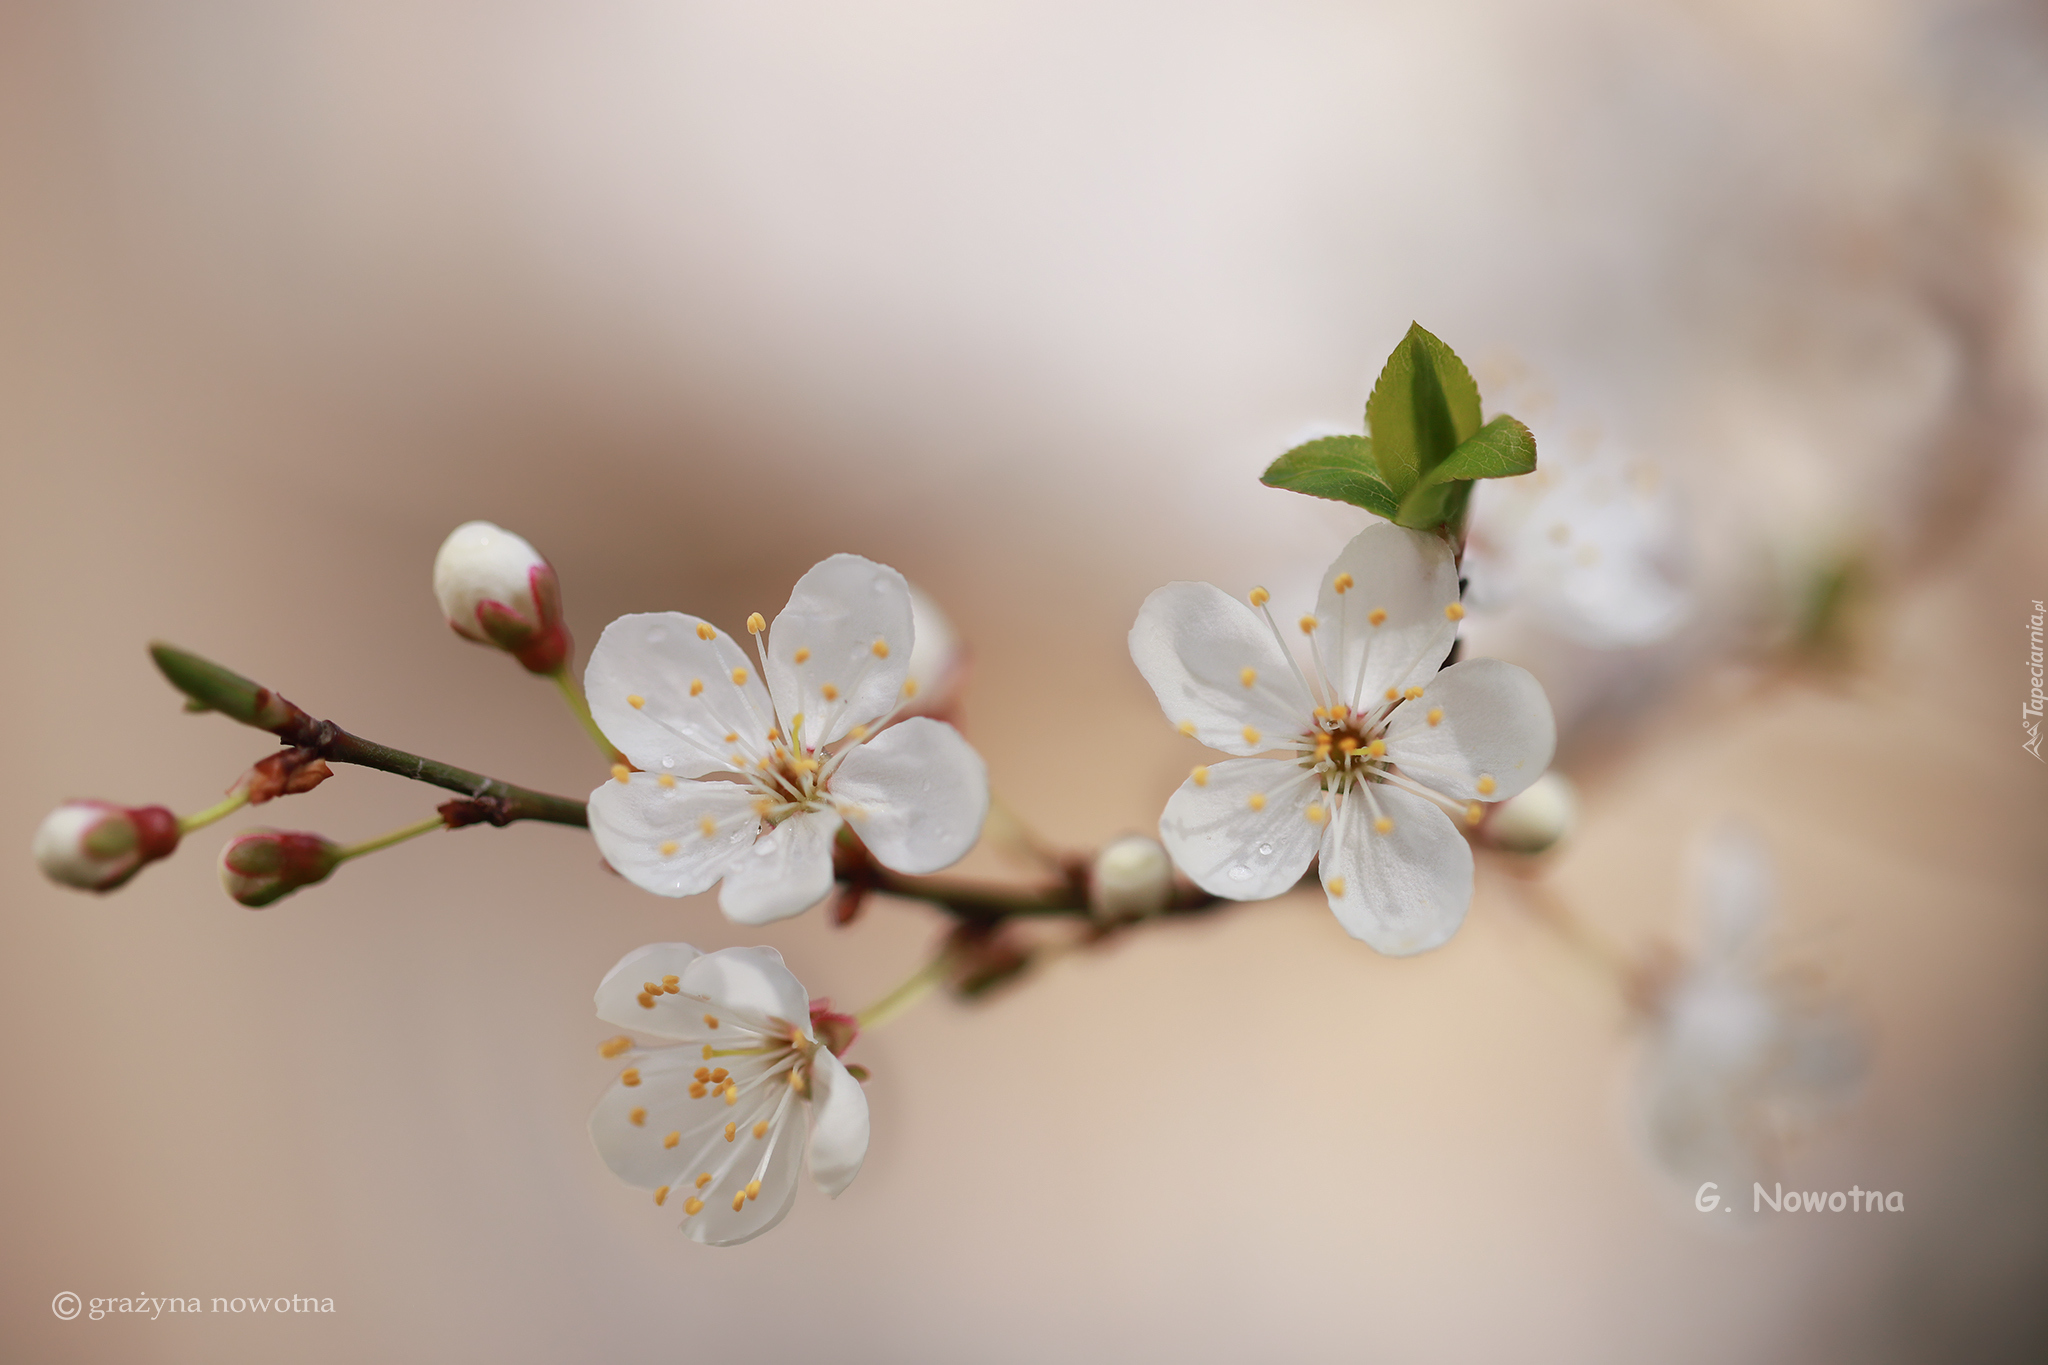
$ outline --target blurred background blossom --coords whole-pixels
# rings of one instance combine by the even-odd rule
[[[0,398],[9,827],[18,831],[0,934],[7,1355],[52,1360],[567,1359],[668,1348],[881,1360],[1216,1359],[1901,1360],[2038,1356],[2048,1235],[2043,778],[2015,734],[2028,604],[2048,591],[2041,413],[2048,183],[2048,23],[2024,0],[1280,5],[21,4],[0,8]],[[141,651],[156,636],[206,652],[361,732],[554,790],[584,791],[602,774],[548,686],[450,638],[429,586],[441,537],[474,517],[517,531],[555,565],[577,641],[626,611],[771,612],[805,566],[843,549],[898,567],[944,612],[973,671],[950,706],[1011,810],[1063,848],[1149,831],[1195,752],[1163,726],[1122,640],[1146,592],[1183,578],[1300,601],[1362,514],[1257,486],[1256,473],[1303,429],[1356,431],[1373,373],[1413,318],[1471,358],[1494,411],[1540,383],[1545,464],[1614,460],[1659,470],[1653,528],[1628,530],[1683,608],[1632,607],[1659,627],[1588,637],[1583,599],[1474,614],[1470,649],[1516,659],[1551,688],[1579,809],[1545,882],[1608,941],[1634,948],[1683,933],[1688,848],[1731,813],[1772,847],[1783,932],[1868,1025],[1858,1098],[1784,1157],[1788,1184],[1903,1189],[1909,1213],[1788,1218],[1713,1237],[1643,1143],[1626,1010],[1489,872],[1455,942],[1413,962],[1376,959],[1305,895],[1065,956],[975,1008],[935,1002],[862,1042],[876,1140],[856,1188],[801,1205],[771,1240],[711,1256],[610,1180],[582,1128],[604,1080],[589,994],[608,965],[643,942],[773,943],[816,993],[872,999],[934,944],[928,912],[874,899],[850,931],[817,916],[740,939],[707,899],[659,903],[600,871],[588,841],[564,829],[475,830],[396,849],[259,916],[228,903],[192,849],[102,902],[44,884],[25,852],[59,799],[206,806],[262,749],[215,718],[183,718]],[[321,1319],[57,1322],[53,1293],[333,1296]],[[294,817],[346,842],[431,811],[416,789],[353,770],[295,801]]]

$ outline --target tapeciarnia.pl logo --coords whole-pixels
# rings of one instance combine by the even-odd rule
[[[2041,599],[2032,602],[2033,612],[2030,618],[2030,645],[2028,664],[2031,677],[2030,694],[2022,710],[2022,726],[2027,738],[2021,746],[2039,761],[2044,761],[2041,749],[2041,722],[2048,695],[2044,695],[2044,653],[2043,644],[2044,616],[2048,616]]]

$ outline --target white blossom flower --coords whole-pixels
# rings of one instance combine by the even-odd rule
[[[1705,848],[1699,881],[1699,942],[1691,960],[1662,979],[1649,994],[1650,1034],[1641,1073],[1640,1118],[1646,1143],[1657,1162],[1680,1179],[1712,1180],[1741,1188],[1768,1175],[1785,1139],[1847,1094],[1859,1074],[1861,1046],[1846,1017],[1795,976],[1772,967],[1769,938],[1774,882],[1767,854],[1753,834],[1730,826],[1716,832]]]
[[[1463,615],[1452,552],[1438,537],[1382,523],[1368,527],[1345,547],[1322,580],[1315,614],[1299,619],[1311,658],[1305,671],[1289,651],[1262,588],[1252,591],[1250,608],[1208,583],[1172,583],[1148,596],[1128,637],[1134,661],[1181,732],[1239,758],[1197,767],[1168,802],[1159,829],[1174,862],[1207,892],[1232,899],[1264,899],[1292,888],[1315,859],[1332,909],[1347,932],[1387,954],[1410,954],[1440,945],[1458,929],[1470,902],[1473,854],[1446,809],[1475,824],[1485,803],[1517,795],[1543,772],[1554,750],[1555,726],[1541,686],[1525,670],[1494,659],[1471,660],[1440,671]]]
[[[550,564],[524,539],[487,521],[470,521],[451,531],[437,553],[433,569],[433,586],[439,604],[452,629],[465,638],[510,652],[532,672],[547,674],[559,669],[566,660],[570,642],[563,619],[558,580]]]
[[[743,947],[703,953],[686,943],[647,945],[628,954],[606,975],[595,994],[598,1017],[637,1036],[617,1036],[601,1046],[602,1055],[627,1062],[622,1074],[594,1109],[589,1126],[596,1147],[611,1170],[627,1183],[653,1190],[657,1205],[680,1204],[687,1235],[709,1245],[733,1245],[763,1234],[782,1220],[795,1200],[798,1167],[807,1146],[812,1181],[834,1199],[854,1180],[866,1156],[870,1121],[862,1086],[814,1030],[808,995],[772,947]]]
[[[1475,491],[1465,569],[1469,582],[1468,602],[1477,610],[1512,609],[1534,617],[1548,630],[1590,648],[1608,650],[1638,647],[1666,638],[1683,623],[1693,604],[1683,576],[1684,509],[1657,467],[1593,435],[1584,441],[1554,439],[1556,423],[1531,423],[1546,458],[1541,468],[1518,478],[1482,481]]]
[[[911,597],[898,572],[844,553],[827,559],[802,576],[772,627],[752,616],[759,668],[730,637],[692,615],[665,613],[622,616],[605,630],[585,671],[590,710],[606,735],[640,772],[621,767],[589,798],[590,824],[603,856],[623,875],[644,889],[671,896],[693,895],[721,882],[720,907],[735,922],[761,923],[802,912],[832,890],[834,837],[846,822],[881,864],[908,875],[933,872],[963,857],[978,837],[989,804],[985,764],[951,725],[918,716],[884,726],[914,690],[905,675],[913,641]]]

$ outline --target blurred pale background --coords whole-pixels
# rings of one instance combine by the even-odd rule
[[[677,1353],[763,1360],[1870,1360],[2040,1358],[2048,1261],[2045,771],[2018,749],[2028,603],[2048,594],[2038,397],[2048,70],[2040,11],[2020,4],[1500,3],[1330,5],[0,5],[0,614],[8,647],[1,918],[0,1354],[31,1361],[580,1360]],[[1857,1010],[1873,1042],[1861,1099],[1790,1158],[1796,1184],[1903,1190],[1908,1213],[1712,1228],[1631,1141],[1627,1020],[1489,878],[1453,944],[1416,961],[1376,958],[1305,897],[1139,934],[971,1009],[938,1000],[861,1042],[876,1130],[867,1169],[836,1205],[807,1189],[780,1230],[735,1251],[701,1249],[599,1164],[582,1124],[606,1080],[590,991],[621,953],[651,939],[775,943],[813,992],[856,1005],[892,985],[932,942],[930,912],[884,903],[848,932],[811,917],[756,933],[604,876],[586,838],[557,828],[464,831],[379,856],[259,915],[228,903],[210,868],[216,833],[104,900],[45,885],[24,853],[42,811],[73,794],[198,808],[263,751],[260,735],[180,713],[141,649],[159,636],[223,659],[362,733],[552,790],[585,791],[600,773],[547,686],[448,634],[427,590],[432,551],[454,523],[481,515],[523,532],[558,565],[581,644],[621,611],[680,608],[735,625],[833,550],[883,559],[932,590],[975,652],[965,723],[1007,799],[1052,838],[1083,847],[1150,823],[1191,758],[1130,668],[1121,638],[1143,594],[1167,579],[1304,582],[1361,518],[1254,484],[1257,469],[1304,428],[1355,425],[1373,370],[1413,317],[1474,358],[1517,357],[1666,460],[1693,489],[1709,551],[1738,529],[1865,547],[1880,591],[1857,675],[1738,688],[1724,662],[1754,604],[1722,573],[1694,631],[1659,662],[1554,660],[1589,817],[1555,881],[1623,942],[1679,931],[1694,835],[1731,811],[1758,827],[1780,861],[1789,934]],[[426,812],[425,789],[352,770],[262,820],[362,838]],[[332,1297],[332,1317],[55,1320],[58,1294]]]

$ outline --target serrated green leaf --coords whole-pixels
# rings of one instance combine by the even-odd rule
[[[1371,441],[1363,436],[1336,436],[1313,440],[1288,451],[1271,464],[1260,479],[1267,486],[1286,489],[1354,505],[1391,520],[1398,509],[1398,501],[1380,477]]]
[[[1481,428],[1481,411],[1477,387],[1465,365],[1446,344],[1414,323],[1385,364],[1367,404],[1367,420],[1381,478],[1397,498],[1405,497],[1420,479]]]
[[[1454,518],[1463,498],[1454,503],[1450,495],[1457,489],[1469,490],[1470,480],[1513,476],[1529,472],[1536,467],[1537,455],[1534,436],[1520,421],[1504,415],[1485,425],[1421,478],[1403,499],[1395,519],[1398,524],[1426,530]]]

